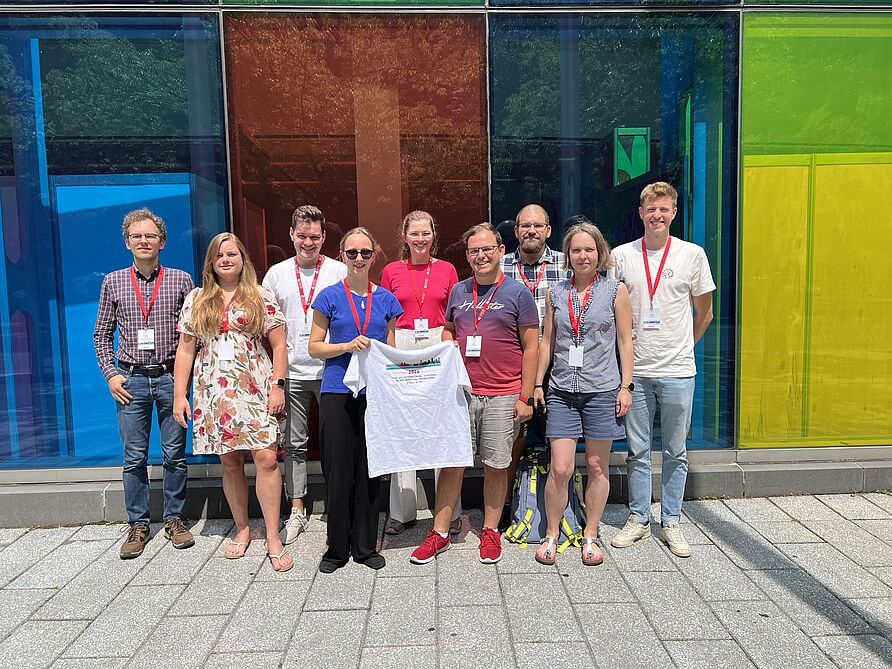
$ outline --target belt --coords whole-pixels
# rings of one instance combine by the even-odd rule
[[[140,375],[154,378],[159,377],[165,374],[173,372],[173,361],[168,361],[160,364],[148,365],[138,365],[128,363],[118,360],[117,365],[119,368],[133,375]]]

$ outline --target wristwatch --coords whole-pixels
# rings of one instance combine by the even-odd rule
[[[518,401],[520,401],[527,405],[532,407],[535,403],[535,399],[532,397],[528,397],[521,395],[518,397]]]
[[[275,380],[275,384],[280,388],[284,389],[286,384],[286,382],[284,378],[280,378]]]
[[[634,383],[631,382],[627,385],[622,385],[621,384],[620,389],[626,389],[631,393],[634,389]]]

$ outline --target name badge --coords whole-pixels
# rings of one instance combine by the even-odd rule
[[[233,342],[225,338],[219,340],[217,349],[218,355],[218,360],[223,361],[231,361],[235,359],[234,346]]]
[[[569,351],[568,362],[570,366],[578,368],[583,366],[583,346],[570,346]]]
[[[155,348],[155,343],[154,328],[144,328],[138,329],[137,336],[137,347],[139,351],[153,351]]]
[[[309,337],[310,331],[310,325],[309,321],[306,317],[305,319],[296,319],[295,324],[296,334],[299,339],[305,339]]]
[[[427,337],[429,334],[429,330],[428,319],[424,318],[419,318],[414,320],[414,331],[416,337]]]
[[[466,346],[465,353],[466,357],[480,357],[482,345],[482,336],[476,335],[466,337]]]
[[[642,314],[642,326],[644,330],[659,330],[661,326],[660,310],[656,308],[644,308]]]

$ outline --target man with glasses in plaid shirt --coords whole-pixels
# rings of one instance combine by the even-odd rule
[[[137,209],[123,218],[122,231],[125,245],[134,257],[130,267],[112,272],[105,276],[101,288],[97,318],[93,336],[97,360],[116,404],[118,425],[123,447],[123,476],[124,496],[130,529],[120,551],[121,560],[140,556],[149,538],[149,487],[147,464],[153,410],[157,411],[164,465],[164,532],[175,548],[188,548],[195,543],[182,518],[187,478],[185,451],[186,431],[173,419],[173,365],[177,344],[176,326],[185,297],[193,288],[193,281],[187,272],[160,266],[158,257],[166,242],[166,228],[162,219],[147,209]],[[114,351],[114,330],[118,331],[118,350]]]

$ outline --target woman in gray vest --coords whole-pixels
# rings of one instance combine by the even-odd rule
[[[551,469],[545,489],[547,524],[546,538],[536,551],[536,561],[549,565],[555,562],[559,524],[568,501],[568,483],[575,470],[576,444],[584,437],[588,480],[585,492],[586,518],[582,556],[584,565],[598,565],[604,560],[596,541],[598,525],[609,493],[608,466],[612,440],[625,438],[622,419],[631,404],[633,362],[631,306],[628,291],[622,283],[601,275],[610,265],[610,249],[600,231],[590,221],[572,225],[563,239],[564,269],[572,270],[572,278],[553,285],[548,291],[534,396],[536,405],[547,407],[547,434],[551,452]],[[543,380],[550,366],[551,371],[547,398],[543,389]]]

